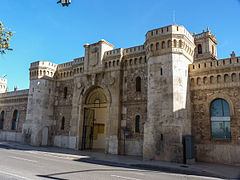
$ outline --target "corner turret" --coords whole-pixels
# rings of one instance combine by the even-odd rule
[[[56,82],[54,78],[57,67],[57,65],[53,63],[46,61],[38,61],[33,63],[32,62],[30,69],[29,68],[30,74],[30,84],[28,102],[26,120],[23,125],[23,130],[21,131],[25,134],[26,133],[31,135],[29,136],[25,136],[29,138],[23,140],[26,142],[30,142],[31,145],[39,146],[40,145],[49,145],[49,139],[48,135],[49,129],[53,125],[54,121],[53,117],[54,101]]]
[[[46,61],[36,61],[38,62],[31,63],[31,66],[29,70],[30,72],[30,80],[32,80],[44,78],[53,78],[55,74],[57,67],[57,65],[53,63]]]
[[[1,78],[0,79],[0,93],[5,93],[7,90],[7,79]]]
[[[151,159],[167,161],[183,162],[183,141],[182,143],[183,136],[191,134],[190,102],[189,97],[188,68],[189,64],[193,63],[194,50],[195,46],[193,36],[182,26],[173,25],[150,31],[146,35],[145,47],[147,51],[148,71],[148,83],[147,120],[144,126],[144,136],[143,155],[144,159]]]
[[[196,46],[195,50],[194,61],[197,62],[195,61],[213,60],[217,60],[217,43],[215,35],[210,32],[209,28],[207,28],[207,31],[203,30],[203,32],[199,34],[194,34],[194,41]]]

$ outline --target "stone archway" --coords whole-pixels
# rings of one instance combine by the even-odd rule
[[[82,102],[83,121],[81,130],[80,131],[82,138],[81,148],[82,150],[86,150],[105,151],[106,137],[107,113],[108,115],[107,108],[107,97],[105,91],[100,87],[92,87],[88,92],[87,90],[85,97]]]

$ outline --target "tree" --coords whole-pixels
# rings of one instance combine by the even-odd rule
[[[4,27],[2,22],[0,20],[0,54],[6,54],[6,50],[14,50],[10,48],[10,46],[9,41],[11,40],[11,36],[13,36],[13,32],[8,30],[9,29]]]

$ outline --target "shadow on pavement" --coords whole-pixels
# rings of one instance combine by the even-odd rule
[[[0,141],[0,149],[5,149],[10,150],[8,149],[27,151],[34,151],[52,153],[57,153],[65,155],[67,155],[88,156],[85,158],[73,159],[73,161],[87,163],[91,163],[91,164],[108,166],[115,167],[126,168],[130,168],[133,170],[123,169],[94,169],[75,171],[65,172],[61,172],[52,174],[44,175],[36,175],[39,177],[51,179],[61,180],[65,180],[67,179],[57,178],[53,176],[68,174],[87,172],[98,171],[133,171],[140,170],[151,171],[155,171],[171,173],[187,175],[204,176],[211,177],[215,177],[220,178],[214,174],[204,171],[200,172],[191,170],[188,166],[181,166],[182,168],[180,169],[172,167],[162,166],[158,166],[149,164],[139,163],[119,163],[112,160],[106,161],[100,160],[96,160],[94,156],[91,155],[95,154],[96,157],[96,154],[104,156],[108,156],[108,159],[111,159],[111,157],[116,157],[113,155],[107,155],[102,153],[96,152],[85,151],[81,151],[65,149],[61,148],[61,149],[53,147],[34,147],[27,145],[22,145],[14,144],[10,145],[6,144],[5,143]],[[137,157],[134,158],[141,161],[141,158]],[[239,178],[235,178],[240,180],[240,173],[238,177]],[[117,156],[121,159],[121,154]],[[125,157],[127,156],[122,156],[123,157],[127,158]]]
[[[61,178],[53,177],[56,176],[71,174],[79,173],[94,172],[114,172],[112,171],[117,172],[115,171],[121,172],[121,171],[125,172],[127,171],[131,172],[132,171],[136,171],[134,170],[118,169],[89,169],[85,170],[74,171],[64,172],[56,173],[45,175],[37,175],[37,177],[42,177],[50,179],[65,180],[67,179]]]

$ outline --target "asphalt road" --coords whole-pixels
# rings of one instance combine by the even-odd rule
[[[29,150],[13,149],[3,145],[0,145],[0,180],[33,180],[37,179],[62,180],[179,180],[179,179],[183,180],[187,179],[191,180],[206,179],[215,179],[217,178],[202,177],[198,176],[169,173],[164,172],[140,169],[135,169],[123,165],[102,163],[96,161],[86,162],[87,157],[74,155],[64,154],[45,152],[33,150]]]

